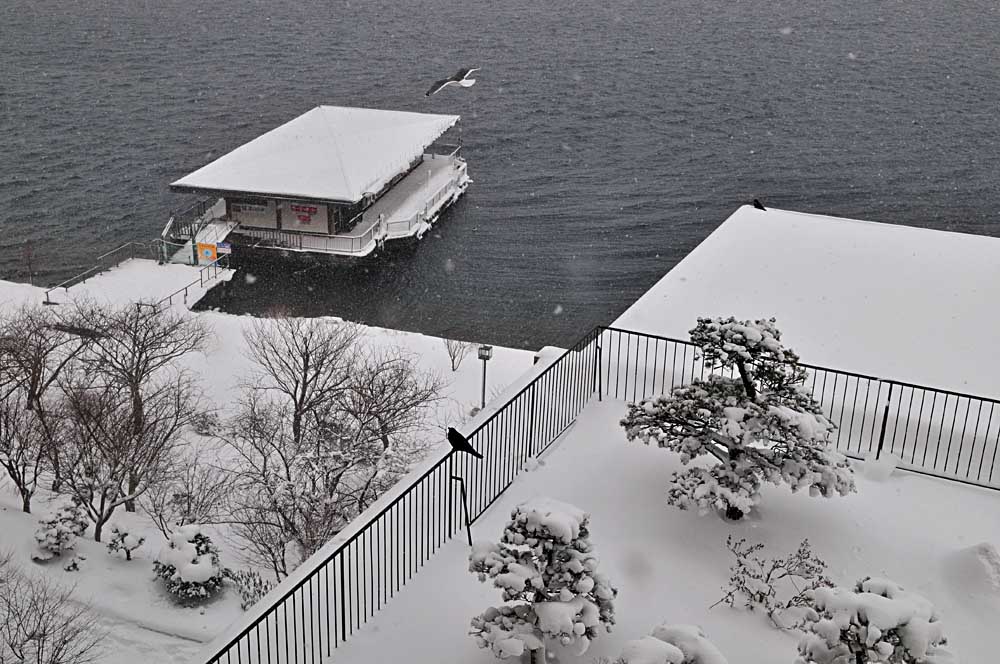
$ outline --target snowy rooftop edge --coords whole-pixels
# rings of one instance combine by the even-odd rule
[[[1000,238],[774,209],[762,211],[743,205],[625,311],[612,325],[625,329],[686,339],[698,316],[776,317],[786,343],[812,364],[989,397],[1000,395],[1000,380],[984,366],[981,358],[993,354],[993,332],[1000,324],[1000,310],[994,304],[1000,296]]]
[[[196,191],[233,192],[358,203],[367,193],[377,193],[428,146],[459,121],[460,116],[389,110],[320,105],[257,137],[170,184],[171,188],[178,191]]]

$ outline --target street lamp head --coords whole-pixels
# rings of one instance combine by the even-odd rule
[[[489,345],[481,345],[478,349],[478,358],[485,361],[491,359],[492,355],[493,347]]]

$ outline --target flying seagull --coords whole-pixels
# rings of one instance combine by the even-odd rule
[[[458,452],[465,452],[470,454],[477,458],[482,459],[483,455],[474,449],[465,436],[452,427],[449,427],[447,431],[447,438],[453,449]]]
[[[766,209],[762,203],[757,199],[755,198],[752,202],[754,208],[759,210],[766,211]]]
[[[436,93],[445,87],[455,84],[465,87],[470,87],[475,84],[476,79],[469,78],[470,74],[482,68],[463,68],[451,77],[446,79],[442,79],[435,82],[425,94],[425,96],[430,96]]]

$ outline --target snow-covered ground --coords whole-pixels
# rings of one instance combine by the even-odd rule
[[[605,573],[618,588],[615,631],[596,639],[584,658],[562,657],[559,662],[589,662],[597,656],[616,656],[628,640],[639,639],[662,622],[698,624],[733,664],[771,664],[795,660],[797,636],[774,629],[763,615],[724,607],[708,608],[722,596],[732,558],[725,546],[727,534],[766,544],[764,555],[778,557],[791,553],[807,537],[835,582],[849,586],[865,575],[888,577],[930,599],[942,612],[951,646],[962,662],[977,664],[996,661],[995,630],[1000,621],[1000,580],[988,554],[1000,545],[1000,493],[897,471],[880,483],[858,473],[858,493],[845,498],[823,499],[791,494],[787,489],[767,487],[760,511],[735,524],[714,516],[679,511],[664,504],[668,475],[680,467],[676,456],[663,450],[626,442],[618,421],[625,413],[624,402],[591,402],[574,426],[543,456],[544,464],[522,474],[473,527],[474,539],[497,541],[514,506],[531,497],[546,496],[575,505],[591,513],[591,537]],[[336,652],[337,662],[455,662],[488,664],[497,661],[488,650],[479,650],[468,633],[470,618],[501,602],[500,592],[468,571],[469,547],[462,536],[451,540],[375,618]]]
[[[77,540],[76,551],[85,557],[78,572],[65,572],[57,561],[43,568],[31,562],[38,517],[47,511],[48,494],[42,490],[34,502],[32,516],[21,513],[16,495],[6,478],[0,478],[0,550],[13,550],[15,563],[33,573],[40,573],[59,582],[76,586],[74,597],[95,607],[101,627],[108,631],[101,664],[192,662],[201,648],[241,614],[238,598],[231,591],[201,609],[181,608],[174,604],[154,579],[151,562],[166,541],[144,515],[118,512],[111,522],[124,524],[147,539],[132,562],[109,556],[104,546],[86,538]],[[449,357],[442,339],[419,334],[361,326],[362,342],[368,349],[395,348],[418,359],[420,369],[438,374],[447,382],[442,402],[429,426],[458,425],[480,401],[482,368],[474,347],[455,372],[451,371]],[[248,316],[233,316],[217,312],[191,313],[201,319],[213,330],[209,348],[184,360],[197,373],[208,400],[225,416],[239,394],[238,383],[251,367],[243,348],[243,330],[256,319]],[[54,296],[53,300],[64,303],[73,298],[88,298],[123,305],[140,299],[153,302],[198,279],[198,268],[179,265],[162,266],[147,260],[132,260]],[[523,350],[496,347],[488,368],[487,400],[500,392],[533,366],[534,354]],[[24,303],[41,303],[45,296],[42,288],[0,281],[0,312]],[[213,538],[220,547],[223,565],[243,566],[221,531]],[[188,306],[218,282],[213,281],[189,291]],[[192,442],[200,445],[207,440],[194,436]]]
[[[180,305],[185,303],[184,289],[188,287],[186,301],[188,306],[192,306],[212,287],[232,277],[233,272],[229,270],[219,270],[217,278],[208,279],[209,273],[202,275],[206,283],[189,286],[193,282],[199,282],[201,267],[176,264],[159,265],[156,261],[145,259],[130,259],[81,283],[74,285],[67,289],[55,289],[49,295],[49,301],[57,303],[66,303],[78,298],[87,298],[119,304],[139,301],[154,302],[180,291],[175,299]],[[37,289],[26,285],[0,281],[0,303],[12,300],[33,298],[37,291],[41,293],[40,301],[44,299],[44,289]]]
[[[1000,396],[1000,380],[992,363],[982,360],[995,355],[996,335],[1000,320],[1000,239],[778,210],[759,211],[746,205],[738,210],[614,322],[616,327],[685,339],[698,316],[775,317],[787,343],[808,363],[990,397]]]

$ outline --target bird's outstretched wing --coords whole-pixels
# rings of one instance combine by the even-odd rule
[[[448,85],[455,82],[450,79],[442,79],[435,82],[425,94],[425,96],[430,96],[436,93]]]
[[[472,73],[481,69],[482,68],[463,68],[458,71],[452,78],[451,80],[458,82],[464,79]]]

